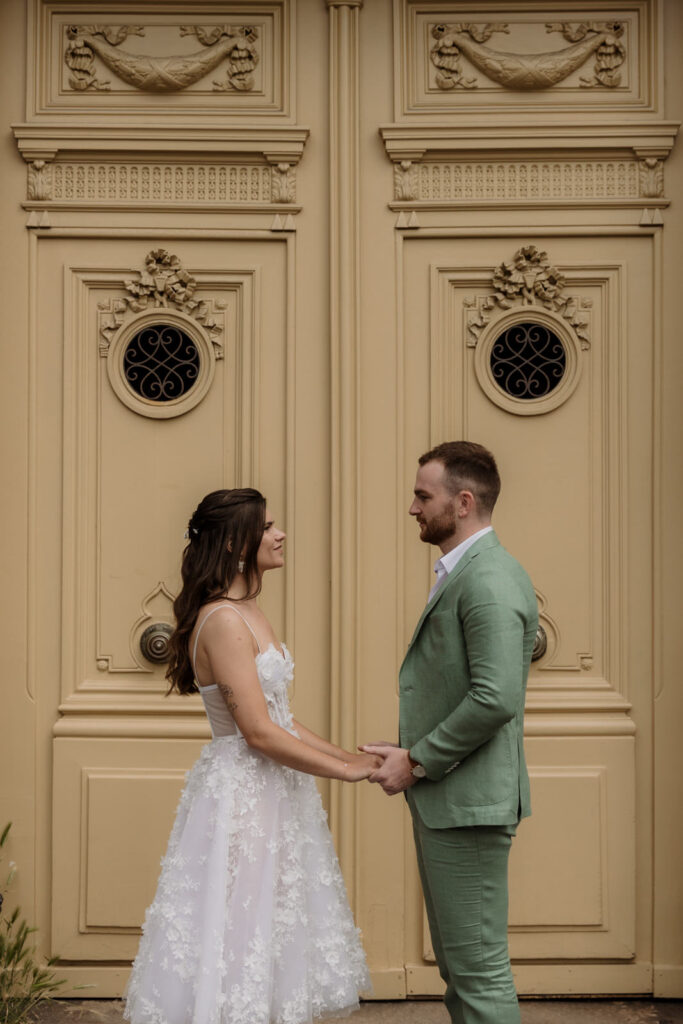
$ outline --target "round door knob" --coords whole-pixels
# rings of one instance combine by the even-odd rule
[[[144,657],[149,661],[156,663],[163,663],[168,661],[170,656],[170,648],[169,644],[170,638],[174,631],[170,624],[162,622],[149,625],[144,631],[140,639],[140,649]]]
[[[547,650],[547,635],[543,626],[539,624],[532,652],[531,661],[536,661],[543,657]]]

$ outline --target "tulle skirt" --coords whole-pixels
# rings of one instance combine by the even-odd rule
[[[303,1024],[331,1016],[342,1016],[357,1008],[359,991],[370,988],[365,958],[346,898],[345,888],[314,778],[281,766],[249,748],[240,736],[229,736],[209,742],[187,776],[154,899],[146,914],[141,942],[127,990],[124,1017],[134,1024]]]

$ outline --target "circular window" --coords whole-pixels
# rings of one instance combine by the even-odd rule
[[[514,324],[498,335],[491,348],[490,366],[493,379],[504,392],[512,397],[526,401],[544,398],[557,388],[565,374],[567,364],[566,353],[562,342],[555,332],[543,324],[528,321]]]
[[[200,359],[196,345],[186,332],[177,326],[169,324],[154,324],[144,328],[131,338],[126,347],[123,360],[124,375],[127,382],[136,394],[147,400],[159,402],[173,401],[185,395],[197,382],[200,366]]]
[[[197,405],[207,393],[214,375],[216,356],[212,341],[199,324],[184,312],[165,309],[143,313],[120,330],[113,340],[107,353],[107,369],[110,382],[118,398],[132,411],[153,418],[172,418],[183,414]]]
[[[519,415],[536,415],[548,412],[564,403],[573,393],[579,382],[582,362],[580,341],[567,321],[553,311],[536,308],[532,310],[527,307],[510,311],[488,325],[477,341],[474,357],[474,368],[479,385],[490,400],[506,411]]]

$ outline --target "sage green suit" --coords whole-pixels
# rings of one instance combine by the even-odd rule
[[[478,539],[463,556],[422,613],[400,670],[400,744],[425,768],[426,776],[406,792],[414,822],[418,858],[435,952],[447,989],[445,999],[454,1024],[518,1024],[519,1014],[507,949],[507,862],[511,838],[519,819],[530,814],[529,785],[523,747],[523,719],[526,684],[538,623],[537,600],[528,575],[491,532]]]

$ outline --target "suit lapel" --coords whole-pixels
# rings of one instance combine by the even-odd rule
[[[474,558],[482,551],[500,544],[494,531],[486,534],[474,543],[465,553],[434,596],[432,600],[427,603],[418,622],[408,648],[413,645],[425,621],[438,604],[444,594],[454,586],[457,579]]]

